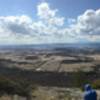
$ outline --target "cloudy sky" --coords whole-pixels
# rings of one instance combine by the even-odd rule
[[[7,45],[8,44],[32,44],[51,43],[76,43],[95,42],[100,42],[100,0],[0,0],[0,42],[1,46],[3,44]]]

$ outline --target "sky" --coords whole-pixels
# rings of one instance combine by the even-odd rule
[[[96,42],[100,42],[100,0],[0,0],[0,45],[17,44],[33,44],[52,43],[84,43],[91,42],[95,43]]]

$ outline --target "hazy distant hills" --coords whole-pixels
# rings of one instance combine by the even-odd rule
[[[17,51],[22,52],[33,52],[31,53],[35,52],[33,53],[37,52],[46,53],[46,52],[48,53],[52,52],[50,53],[57,53],[61,52],[60,53],[62,52],[63,54],[66,53],[68,54],[68,52],[73,55],[74,54],[96,54],[100,53],[100,43],[72,43],[74,44],[70,43],[72,44],[68,44],[62,43],[64,44],[41,44],[27,45],[4,45],[0,46],[0,51],[4,51],[3,52],[5,51],[10,52],[8,51],[12,52],[10,51],[19,52]]]
[[[56,44],[40,44],[26,45],[0,45],[0,49],[17,49],[15,48],[20,49],[20,48],[23,49],[29,49],[27,48],[32,49],[30,48],[37,49],[48,49],[61,48],[66,48],[70,47],[79,48],[98,48],[99,50],[100,46],[100,43],[60,43]]]

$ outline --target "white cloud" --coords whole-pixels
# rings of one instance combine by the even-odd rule
[[[28,16],[23,16],[25,15],[21,16],[12,16],[2,17],[1,15],[0,20],[0,33],[6,34],[10,33],[11,34],[27,34],[31,33],[31,26],[30,28],[32,21]]]
[[[76,33],[78,33],[82,35],[100,35],[100,9],[99,9],[95,11],[93,10],[87,10],[84,14],[80,15],[77,19],[77,23],[73,25],[74,30],[75,28]]]
[[[44,2],[42,3],[37,6],[38,13],[36,14],[38,15],[40,19],[45,20],[43,21],[50,25],[62,26],[64,23],[64,17],[58,17],[57,15],[58,9],[51,9],[48,3]]]
[[[57,9],[55,10],[50,9],[49,4],[45,2],[42,3],[37,6],[38,13],[37,14],[40,18],[44,19],[48,19],[55,16],[55,15],[57,11]]]
[[[43,2],[37,6],[37,13],[38,19],[37,21],[33,21],[30,17],[25,15],[19,16],[0,16],[0,44],[25,44],[42,43],[54,43],[73,42],[77,42],[81,40],[92,41],[99,41],[100,37],[100,9],[96,10],[88,10],[81,15],[76,18],[78,19],[72,19],[70,18],[65,20],[65,18],[60,16],[58,16],[58,9],[51,9],[49,4],[47,2]],[[68,21],[68,25],[65,26],[65,21]]]

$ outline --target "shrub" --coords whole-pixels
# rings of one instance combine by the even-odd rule
[[[32,89],[36,89],[34,87],[34,85],[30,85],[27,81],[23,80],[18,80],[16,81],[6,77],[2,76],[0,76],[0,95],[5,94],[5,93],[13,95],[13,94],[17,94],[22,96],[26,96],[30,94],[28,93],[30,93]]]
[[[96,89],[100,89],[100,79],[96,79],[98,80],[94,80],[92,83],[92,87]]]

